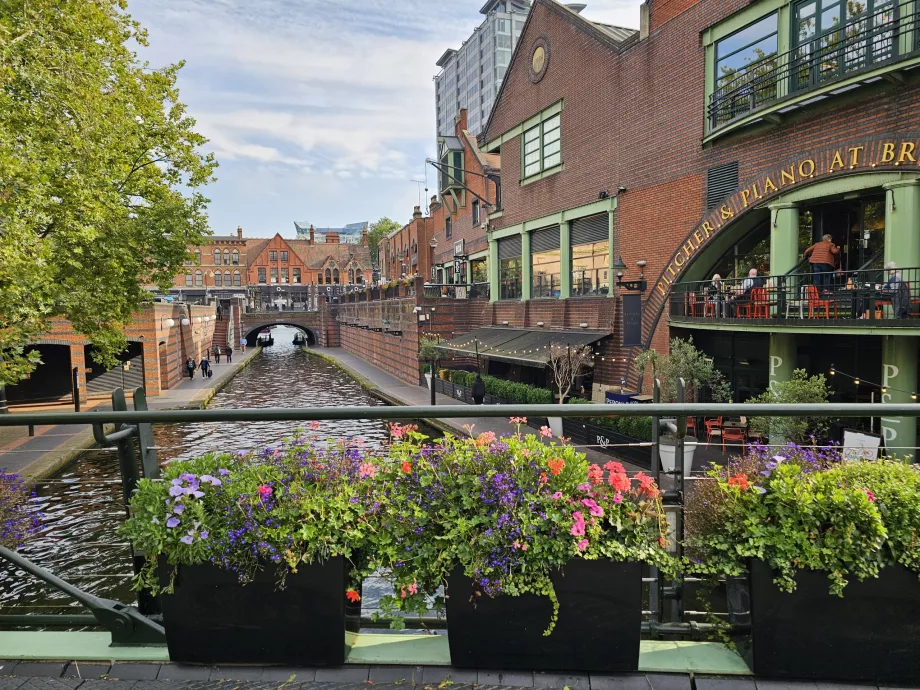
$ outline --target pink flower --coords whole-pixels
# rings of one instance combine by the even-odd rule
[[[614,494],[613,498],[613,502],[616,504],[621,504],[623,500],[623,497],[621,493],[618,492]]]
[[[866,489],[864,489],[865,492],[869,501],[871,502],[875,502],[876,500],[875,494],[871,491]]]
[[[310,422],[310,428],[312,431],[316,431],[320,429],[321,425],[320,421],[315,420]]]
[[[578,542],[577,547],[579,551],[585,551],[588,547],[590,542],[586,539],[582,539],[582,540]]]
[[[259,494],[263,498],[267,498],[273,494],[273,487],[266,485],[260,485],[258,489]]]
[[[595,517],[602,517],[604,513],[602,508],[593,500],[588,498],[582,500],[582,504],[588,508],[589,508],[590,514]]]
[[[520,548],[520,544],[518,540],[515,540],[512,546],[513,550],[516,550]]]
[[[397,423],[393,423],[390,428],[390,433],[392,437],[398,439],[402,438],[404,431],[403,427]]]
[[[552,498],[557,500],[562,498],[563,496],[563,494],[562,493],[557,491],[553,495],[552,493]]]
[[[547,426],[542,426],[539,432],[542,437],[549,438],[553,438],[553,433],[551,429]]]
[[[527,417],[511,417],[509,420],[511,424],[518,425],[527,425]]]
[[[362,463],[359,468],[359,476],[362,478],[372,478],[375,476],[376,470],[375,466],[371,463]]]
[[[573,536],[585,536],[585,525],[583,512],[577,511],[572,514],[575,521],[570,531]]]
[[[483,433],[478,436],[478,442],[482,445],[488,445],[494,442],[496,438],[495,432],[488,431]]]
[[[592,486],[590,483],[582,483],[577,486],[578,491],[587,492],[591,490]]]
[[[528,549],[528,545],[529,544],[525,543],[521,545],[521,549],[524,551],[527,551]]]

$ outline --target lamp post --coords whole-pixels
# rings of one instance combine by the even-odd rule
[[[429,269],[432,275],[431,278],[433,283],[435,280],[434,270],[435,268],[435,251],[438,245],[438,241],[436,237],[433,236],[429,242],[429,246],[431,250],[431,257]]]

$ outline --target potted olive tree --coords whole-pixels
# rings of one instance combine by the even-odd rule
[[[715,368],[712,360],[694,346],[691,338],[686,340],[675,338],[670,341],[668,354],[660,354],[652,348],[640,354],[634,361],[634,367],[642,378],[651,367],[652,378],[661,381],[661,403],[676,403],[678,378],[683,378],[685,382],[685,402],[698,402],[700,387],[705,386],[709,388],[712,400],[725,403],[731,399],[730,387],[721,373]],[[677,440],[673,433],[667,433],[659,440],[659,454],[664,472],[674,472]],[[692,436],[685,437],[683,472],[685,476],[690,474],[698,439]]]
[[[425,372],[426,381],[430,390],[433,385],[433,373],[436,368],[436,363],[440,356],[440,351],[436,348],[437,340],[430,336],[423,336],[420,338],[418,358],[420,362],[426,362],[430,363],[429,371]]]
[[[593,357],[591,348],[587,346],[574,347],[557,343],[551,343],[547,362],[553,374],[554,381],[558,396],[558,402],[561,406],[571,391],[577,377],[593,365]],[[563,426],[561,417],[548,417],[548,423],[553,435],[558,438],[563,436]]]

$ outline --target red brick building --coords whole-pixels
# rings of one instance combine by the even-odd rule
[[[651,0],[642,7],[639,33],[595,23],[553,0],[536,0],[481,141],[483,151],[502,155],[502,211],[489,217],[493,325],[533,327],[539,322],[572,328],[579,323],[614,334],[601,355],[594,382],[615,384],[623,377],[638,385],[630,360],[644,347],[666,350],[669,335],[693,336],[731,379],[737,400],[762,391],[800,366],[816,373],[844,360],[853,376],[877,385],[876,395],[898,401],[917,389],[917,330],[913,321],[887,319],[867,326],[862,302],[842,300],[821,324],[799,316],[799,304],[809,308],[810,265],[800,263],[803,249],[827,233],[842,250],[832,287],[883,282],[882,263],[896,260],[913,290],[920,288],[920,168],[920,92],[916,67],[920,64],[916,8],[906,4],[748,0]],[[716,275],[741,281],[752,267],[766,274],[767,304],[756,318],[742,308],[714,319],[699,281]],[[869,397],[852,387],[835,392],[840,400]],[[898,420],[912,447],[913,424]],[[898,436],[891,423],[885,432],[890,441]]]
[[[186,271],[176,276],[174,284],[176,288],[194,290],[204,288],[215,288],[219,290],[232,290],[232,288],[246,288],[247,240],[243,238],[242,228],[238,227],[236,235],[222,236],[210,236],[207,244],[192,248],[194,258],[186,262]]]

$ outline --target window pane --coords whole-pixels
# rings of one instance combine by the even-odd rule
[[[573,261],[572,272],[572,294],[584,296],[591,295],[604,295],[609,293],[608,243],[604,242],[572,246]]]
[[[737,74],[744,71],[753,63],[776,54],[777,50],[777,35],[773,34],[757,43],[720,61],[717,66],[717,78],[723,83]]]
[[[544,170],[560,164],[561,162],[561,153],[556,153],[548,156],[544,159]]]
[[[560,139],[560,135],[561,131],[558,126],[553,129],[544,132],[544,136],[543,138],[544,144],[557,141]]]
[[[544,121],[543,125],[545,133],[552,129],[559,128],[560,124],[561,115],[558,114]]]
[[[532,153],[527,153],[524,158],[525,165],[529,165],[535,163],[539,163],[540,155],[539,151],[535,151]]]
[[[221,272],[216,272],[214,277],[215,281],[215,286],[221,287],[223,283],[222,276]]]
[[[500,293],[499,297],[502,299],[520,299],[521,295],[521,257],[503,260],[500,263],[499,279],[500,277]]]
[[[750,26],[735,33],[721,40],[716,43],[716,59],[720,60],[729,55],[747,48],[759,42],[764,38],[777,32],[778,20],[778,15],[774,13]]]
[[[539,162],[534,164],[525,166],[525,177],[528,177],[532,175],[536,174],[540,172],[540,166]]]
[[[557,139],[557,141],[551,142],[545,145],[543,151],[545,157],[551,154],[558,153],[560,150],[560,143]]]
[[[534,127],[524,133],[524,139],[525,143],[533,141],[539,139],[539,127]]]
[[[560,249],[549,251],[532,255],[532,294],[533,298],[542,297],[560,297],[561,280],[560,265]]]
[[[240,272],[236,271],[234,273],[234,286],[241,286],[241,276]]]

